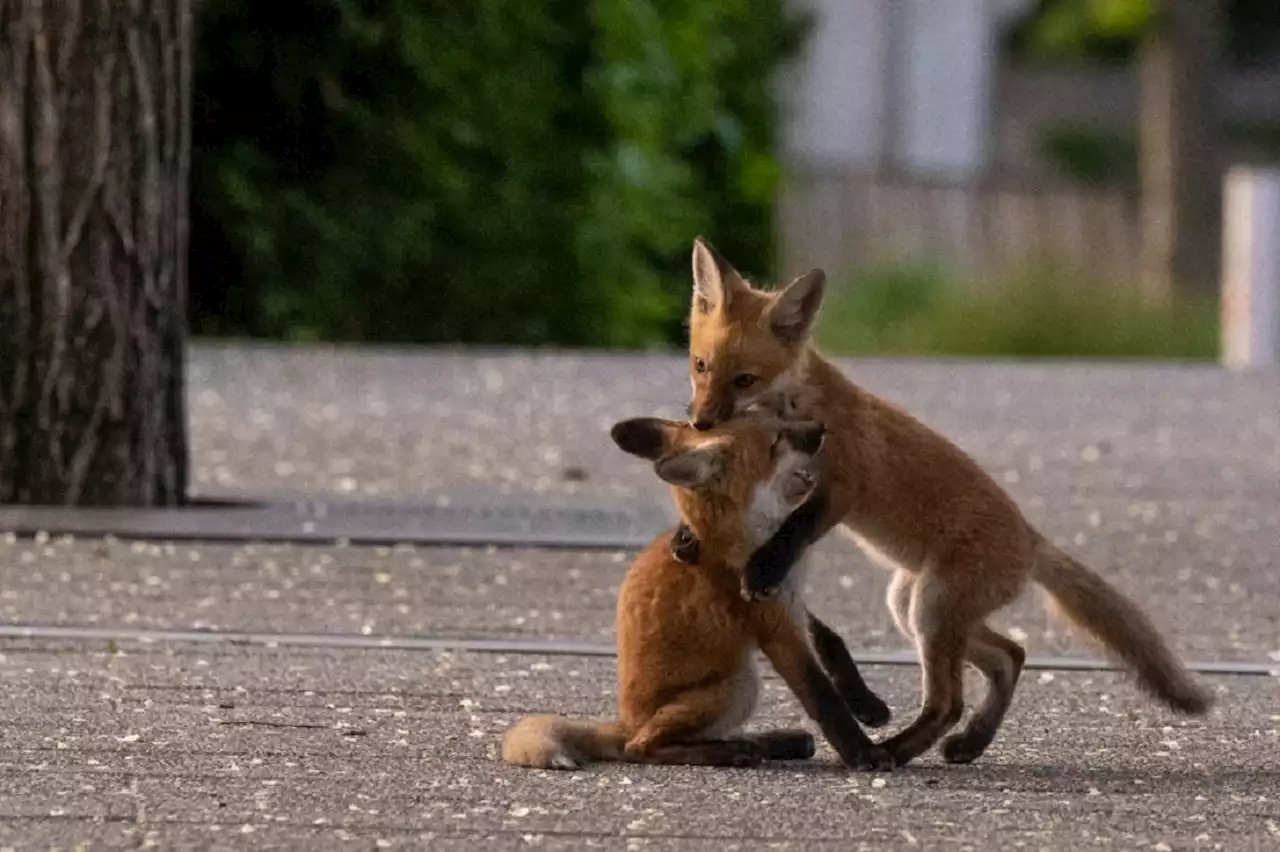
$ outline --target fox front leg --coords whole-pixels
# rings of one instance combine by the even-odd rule
[[[753,553],[744,568],[742,583],[742,596],[749,601],[764,599],[775,594],[808,546],[815,540],[828,507],[827,495],[820,490],[792,512],[777,531]]]

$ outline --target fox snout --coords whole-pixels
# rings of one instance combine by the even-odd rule
[[[708,409],[698,409],[691,403],[687,409],[689,422],[697,431],[705,431],[714,427],[719,420],[712,411]]]
[[[734,413],[732,400],[725,402],[700,402],[696,399],[688,405],[689,422],[696,429],[700,431],[709,430],[719,423],[730,418]]]

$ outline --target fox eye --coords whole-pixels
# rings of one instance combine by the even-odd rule
[[[704,360],[700,358],[695,358],[694,363],[695,371],[698,373],[706,373],[706,364]]]
[[[736,387],[743,389],[751,387],[757,380],[756,376],[749,374],[740,374],[734,378],[733,382]]]

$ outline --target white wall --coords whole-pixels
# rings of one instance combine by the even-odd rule
[[[796,6],[816,14],[806,53],[781,79],[784,115],[783,152],[790,163],[874,170],[891,163],[915,174],[964,179],[984,170],[991,152],[991,105],[998,55],[997,29],[1028,5],[1029,0],[791,0]]]
[[[962,179],[975,175],[985,167],[989,146],[990,103],[997,46],[992,18],[984,0],[901,0],[899,8],[902,16],[900,62],[902,82],[899,99],[896,163],[911,173]]]
[[[888,7],[885,0],[793,0],[796,6],[814,12],[815,19],[805,54],[782,76],[782,103],[785,120],[783,140],[784,154],[790,161],[822,166],[853,166],[872,169],[881,162],[886,142],[885,125],[888,83]]]

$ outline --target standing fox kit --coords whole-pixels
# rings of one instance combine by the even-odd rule
[[[824,438],[822,425],[748,415],[702,433],[684,423],[643,418],[620,422],[611,430],[614,441],[626,452],[653,461],[657,475],[670,484],[682,520],[699,538],[698,565],[681,564],[668,550],[669,532],[661,534],[634,560],[621,587],[617,605],[618,679],[618,720],[607,722],[572,720],[552,715],[527,716],[504,735],[502,755],[505,762],[532,767],[572,769],[591,759],[673,764],[749,766],[767,759],[802,759],[814,755],[814,738],[804,730],[780,730],[747,736],[739,731],[756,709],[759,685],[752,652],[760,648],[847,765],[859,768],[892,768],[892,758],[869,740],[856,719],[875,725],[888,721],[888,707],[867,688],[841,639],[807,611],[799,597],[799,575],[781,582],[778,595],[750,603],[740,595],[742,564],[815,489],[810,464]]]
[[[899,766],[924,753],[958,724],[963,712],[963,668],[966,660],[982,672],[989,686],[984,700],[963,730],[944,739],[940,750],[947,762],[972,762],[990,745],[1011,702],[1024,660],[1023,647],[985,625],[988,616],[1012,602],[1030,580],[1042,586],[1060,610],[1123,662],[1140,686],[1171,708],[1189,714],[1205,714],[1212,701],[1170,651],[1153,625],[1136,605],[1033,528],[1003,489],[959,448],[899,408],[854,385],[810,346],[809,336],[822,299],[826,276],[819,269],[803,274],[780,292],[765,292],[753,287],[708,244],[700,239],[694,244],[690,350],[691,424],[699,429],[717,428],[751,407],[773,407],[783,416],[818,420],[828,428],[822,459],[824,506],[800,509],[748,560],[741,593],[748,599],[766,598],[788,581],[790,566],[803,549],[840,523],[873,561],[894,571],[886,601],[898,630],[916,646],[923,671],[922,704],[916,720],[884,743]]]

